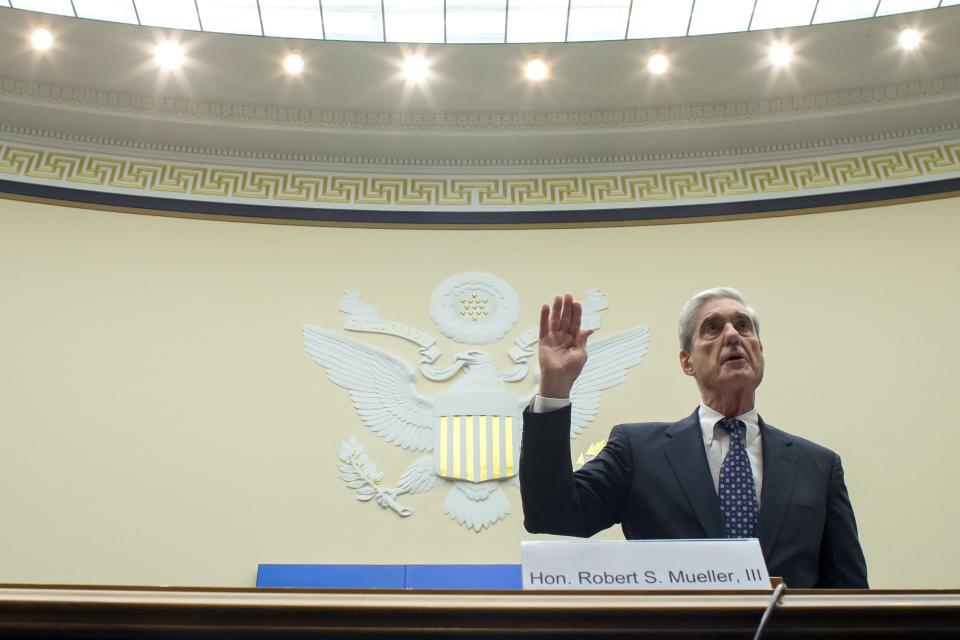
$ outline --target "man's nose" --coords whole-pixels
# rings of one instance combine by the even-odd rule
[[[732,323],[726,323],[722,333],[724,345],[737,345],[740,341],[740,334],[735,328]]]

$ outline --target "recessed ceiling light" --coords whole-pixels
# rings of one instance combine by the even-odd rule
[[[669,62],[666,56],[660,53],[656,53],[649,58],[647,65],[648,70],[655,75],[660,75],[667,71],[669,67]]]
[[[155,58],[158,65],[162,68],[168,70],[172,70],[178,68],[183,63],[184,57],[183,48],[177,43],[171,41],[167,41],[158,45],[155,51]]]
[[[296,75],[302,72],[304,65],[304,60],[298,53],[290,53],[283,59],[283,66],[286,72],[291,75]]]
[[[913,29],[908,28],[901,31],[898,36],[898,42],[901,47],[906,50],[911,50],[915,48],[920,44],[921,36],[919,32]]]
[[[537,58],[531,60],[525,65],[524,72],[526,78],[533,81],[539,81],[545,79],[549,74],[549,69],[542,59]]]
[[[44,28],[38,28],[33,31],[30,37],[31,43],[36,50],[43,51],[49,49],[53,43],[53,36],[50,31]]]
[[[788,64],[791,60],[793,56],[793,51],[789,44],[783,43],[777,43],[770,47],[769,54],[769,59],[773,65],[782,66]]]
[[[423,56],[419,55],[411,55],[404,59],[402,70],[404,76],[409,82],[416,83],[420,83],[427,79],[429,72],[429,65]]]

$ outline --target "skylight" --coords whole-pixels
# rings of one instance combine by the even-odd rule
[[[695,0],[508,0],[311,0],[0,0],[0,6],[69,16],[169,28],[310,39],[424,43],[500,43],[586,41],[658,38],[779,28],[875,17],[960,4],[959,0]]]

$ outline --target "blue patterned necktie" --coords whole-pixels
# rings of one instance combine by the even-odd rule
[[[745,434],[746,428],[743,422],[734,418],[725,418],[717,423],[730,434],[729,449],[721,465],[718,490],[726,538],[754,538],[758,516],[758,506],[753,475],[745,444]]]

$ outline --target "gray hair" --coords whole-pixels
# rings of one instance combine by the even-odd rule
[[[754,330],[759,338],[760,327],[758,315],[754,309],[747,304],[743,296],[737,289],[730,287],[717,287],[704,290],[693,296],[684,306],[680,315],[678,324],[680,345],[682,350],[687,353],[691,353],[696,320],[699,312],[707,302],[719,298],[732,299],[744,305],[745,309],[753,324]]]

